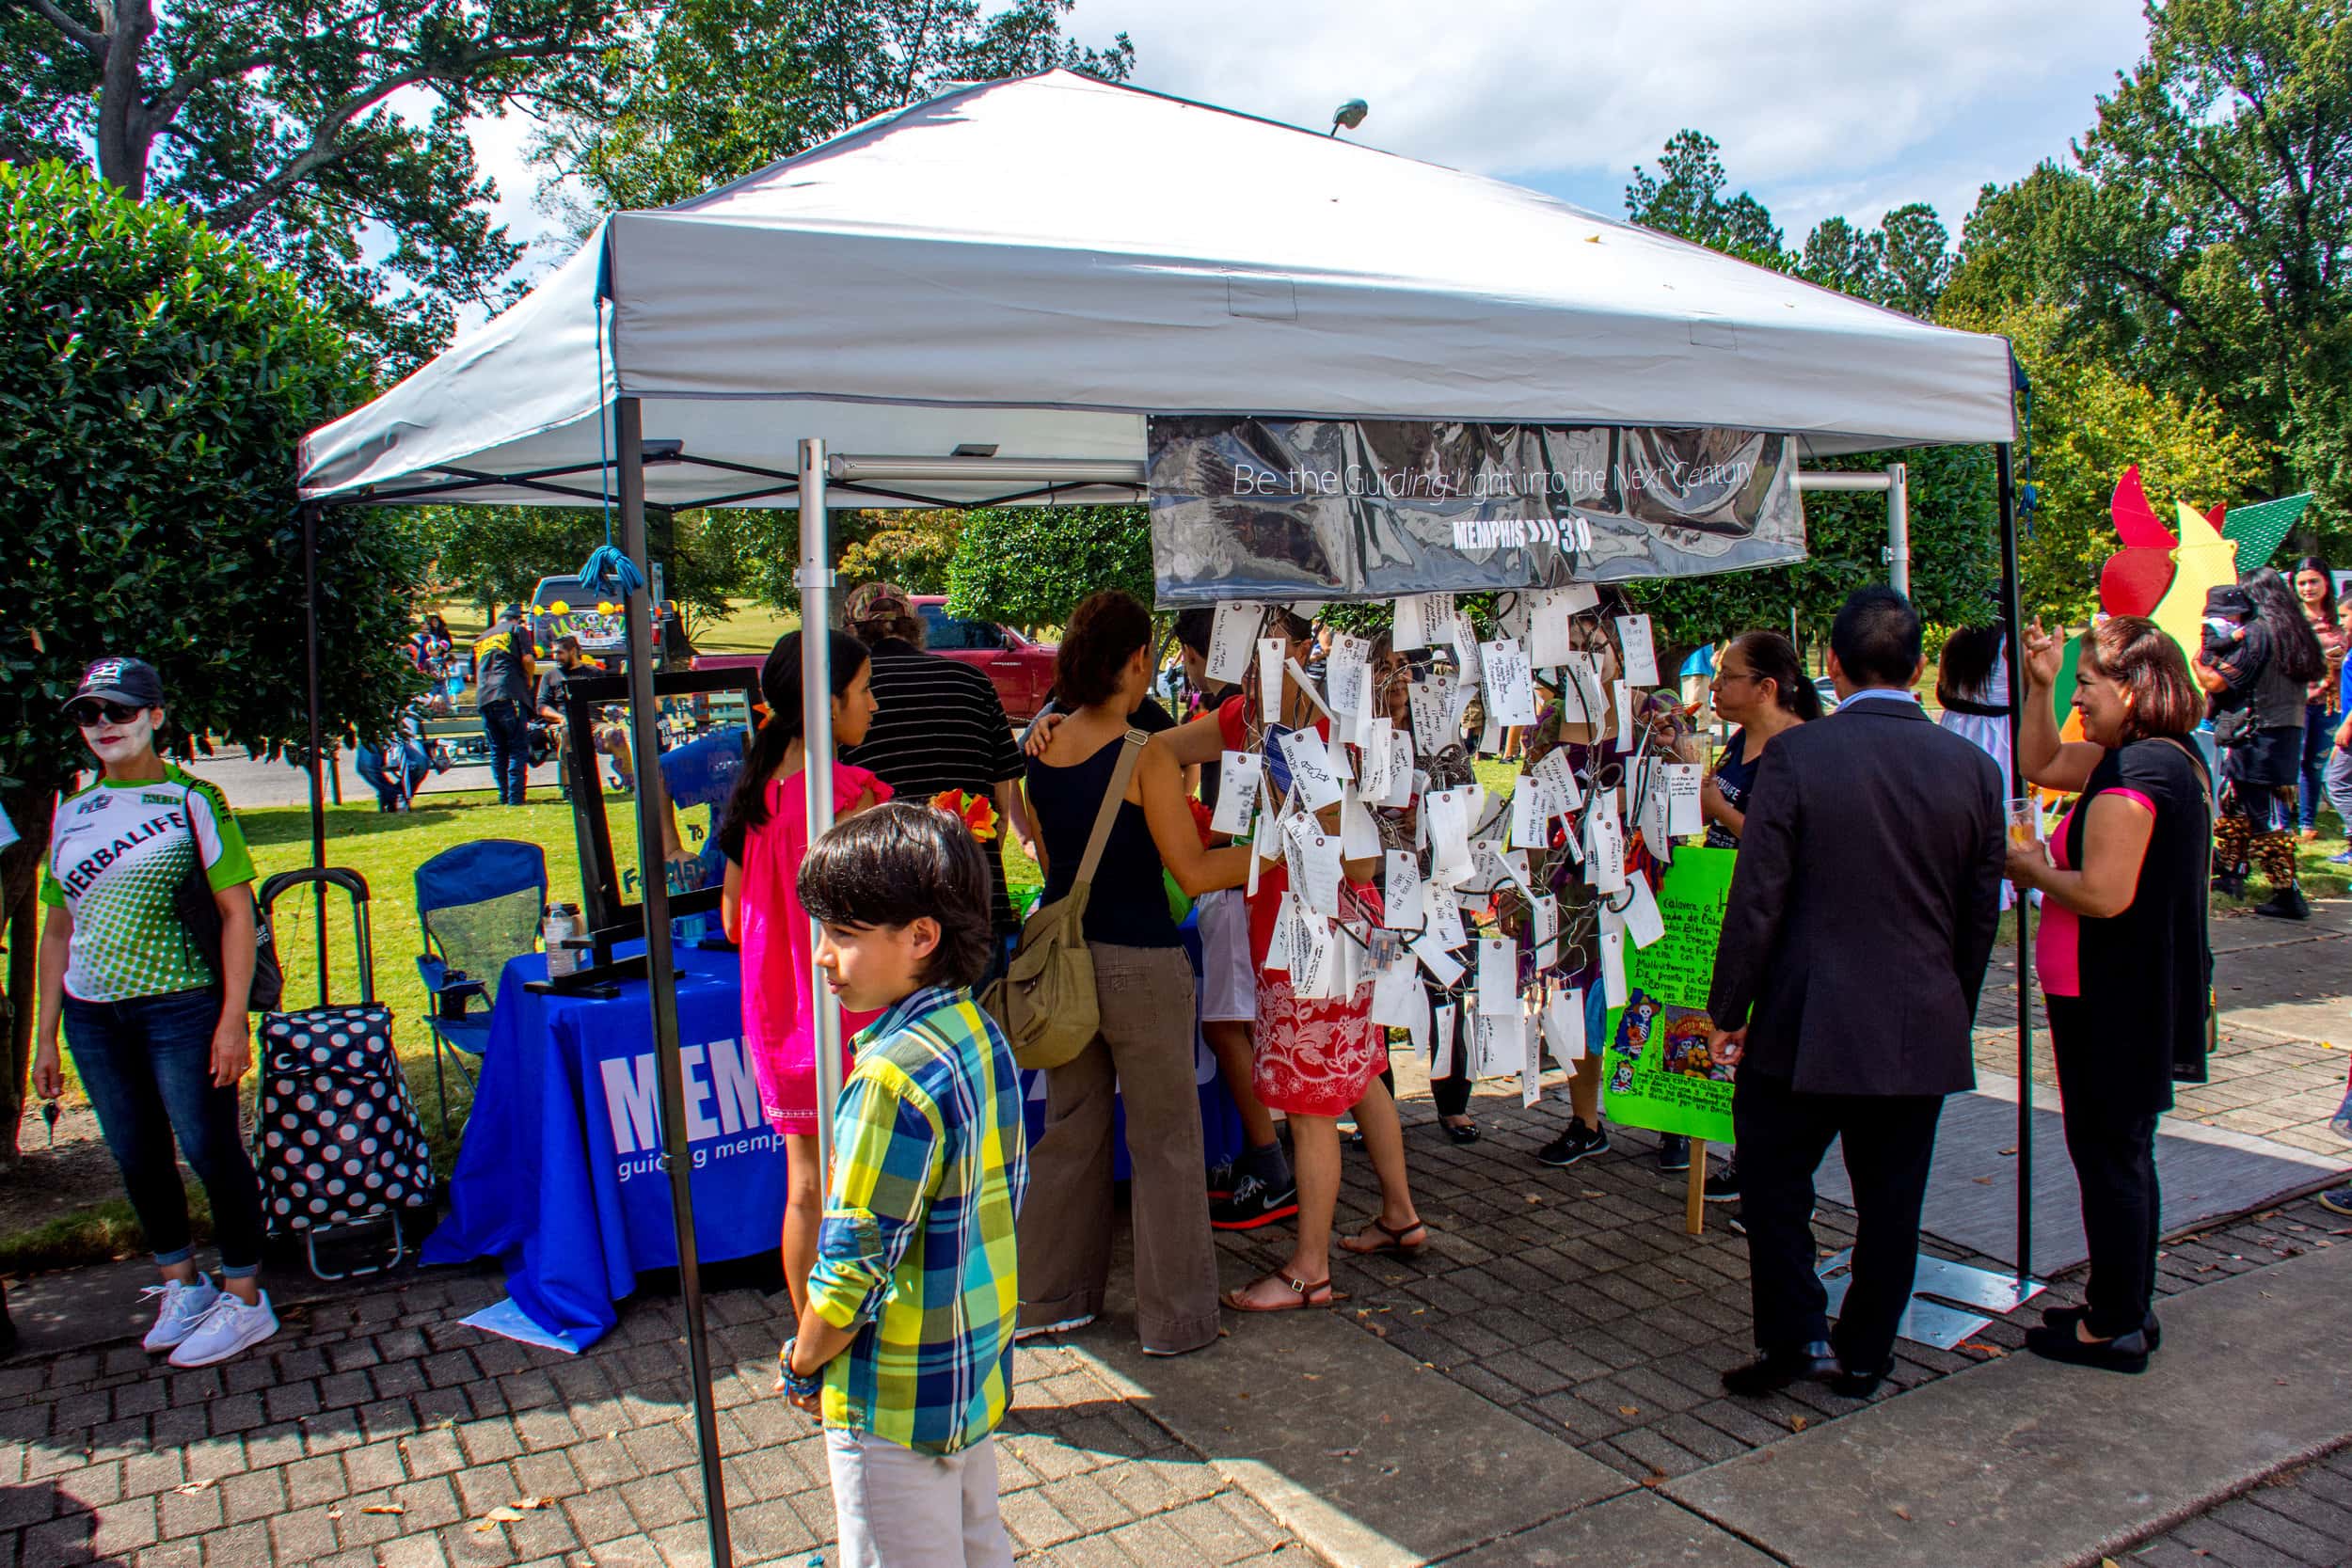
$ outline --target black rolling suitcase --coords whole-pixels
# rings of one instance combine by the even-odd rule
[[[282,892],[321,882],[344,889],[352,896],[360,1002],[263,1014],[261,1026],[261,1074],[253,1139],[254,1163],[260,1177],[266,1231],[274,1237],[303,1236],[312,1275],[329,1280],[372,1274],[395,1265],[406,1255],[404,1212],[432,1200],[429,1149],[393,1045],[391,1009],[374,1000],[368,887],[358,873],[343,867],[279,873],[262,882],[258,901],[266,913]],[[320,1262],[319,1242],[339,1232],[378,1225],[389,1219],[391,1256],[373,1265],[331,1272]]]

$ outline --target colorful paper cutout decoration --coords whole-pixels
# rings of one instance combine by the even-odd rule
[[[2313,498],[2309,491],[2296,495],[2235,508],[2228,513],[2226,526],[2216,520],[2223,534],[2237,544],[2237,566],[2242,573],[2270,563],[2271,558]]]
[[[2100,604],[2110,615],[2149,615],[2162,600],[2175,575],[2173,553],[2179,541],[2160,523],[2146,497],[2136,464],[2120,478],[2110,503],[2110,516],[2125,546],[2108,559],[2100,577]]]
[[[2217,531],[2210,522],[2185,503],[2178,505],[2181,544],[2175,555],[2175,572],[2169,587],[2150,616],[2192,657],[2200,645],[2201,618],[2208,590],[2237,581],[2236,545]]]

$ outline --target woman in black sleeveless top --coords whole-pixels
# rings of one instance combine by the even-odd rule
[[[1142,748],[1091,882],[1081,927],[1095,969],[1100,1034],[1069,1062],[1049,1071],[1046,1129],[1030,1154],[1030,1181],[1018,1224],[1022,1332],[1078,1325],[1102,1311],[1112,1245],[1114,1096],[1123,1098],[1130,1163],[1138,1333],[1147,1354],[1179,1354],[1213,1343],[1220,1327],[1195,1067],[1195,989],[1162,882],[1164,863],[1188,895],[1242,884],[1248,871],[1248,847],[1204,848],[1171,750],[1156,739]],[[1057,659],[1057,700],[1069,714],[1027,765],[1026,799],[1043,852],[1047,901],[1068,895],[1152,674],[1150,613],[1130,595],[1114,592],[1092,595],[1074,610]]]
[[[2175,1080],[2201,1081],[2211,968],[2206,935],[2206,887],[2212,832],[2209,780],[2186,738],[2204,708],[2181,647],[2151,620],[2117,616],[2084,636],[2074,699],[2086,739],[2061,743],[2051,694],[2060,650],[2037,624],[2024,647],[2027,693],[2017,758],[2028,782],[2080,796],[2048,845],[2010,843],[2009,875],[2018,884],[2043,892],[2034,963],[2044,992],[2062,1099],[2065,1138],[2078,1178],[2090,1261],[2086,1307],[2053,1309],[2026,1338],[2027,1349],[2054,1359],[2131,1372],[2143,1370],[2160,1334],[2152,1309],[2161,1212],[2153,1148],[2158,1116],[2171,1105]]]

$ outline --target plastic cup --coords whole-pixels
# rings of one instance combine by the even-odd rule
[[[2005,805],[2008,842],[2012,848],[2027,848],[2042,840],[2042,816],[2038,800],[2031,796],[2007,799]]]

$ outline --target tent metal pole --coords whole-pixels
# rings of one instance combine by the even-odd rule
[[[798,443],[800,564],[796,578],[800,592],[802,626],[802,706],[803,721],[805,809],[811,841],[834,821],[832,693],[830,662],[831,594],[834,580],[830,566],[829,515],[827,509],[828,463],[824,439],[811,436]],[[818,1170],[820,1194],[828,1190],[834,1144],[832,1116],[842,1090],[840,1012],[823,1000],[829,996],[822,970],[814,964],[822,933],[811,920],[812,973],[804,978],[818,999],[816,1037]]]
[[[322,770],[324,754],[317,572],[317,503],[300,505],[304,574],[307,733],[306,770],[308,775],[312,869],[325,867],[326,818]],[[329,1006],[329,958],[326,932],[326,885],[323,880],[313,883],[315,940],[320,1007]]]
[[[663,793],[644,784],[643,773],[635,800],[652,1029],[662,1109],[660,1121],[672,1206],[705,1506],[713,1568],[730,1568],[732,1560],[691,1183],[691,1165],[685,1101],[662,829]],[[621,546],[642,580],[626,597],[626,627],[632,750],[641,769],[659,769],[661,750],[658,704],[653,686],[653,641],[646,531],[642,405],[637,398],[622,397],[614,403]]]
[[[2021,895],[2013,901],[2016,937],[2016,1000],[2018,1040],[2018,1128],[2016,1150],[2016,1268],[2021,1292],[2031,1275],[2033,1171],[2034,1053],[2031,1017],[2031,960],[2027,899]],[[1994,447],[2000,525],[2003,607],[2009,671],[2010,777],[2007,784],[2013,799],[2027,792],[2019,761],[2024,695],[2022,643],[2022,586],[2019,570],[2014,481],[2010,445],[2004,443]]]
[[[1887,466],[1885,471],[1889,482],[1887,497],[1888,555],[1891,585],[1907,598],[1911,596],[1911,553],[1910,549],[1907,464],[1896,463]]]

